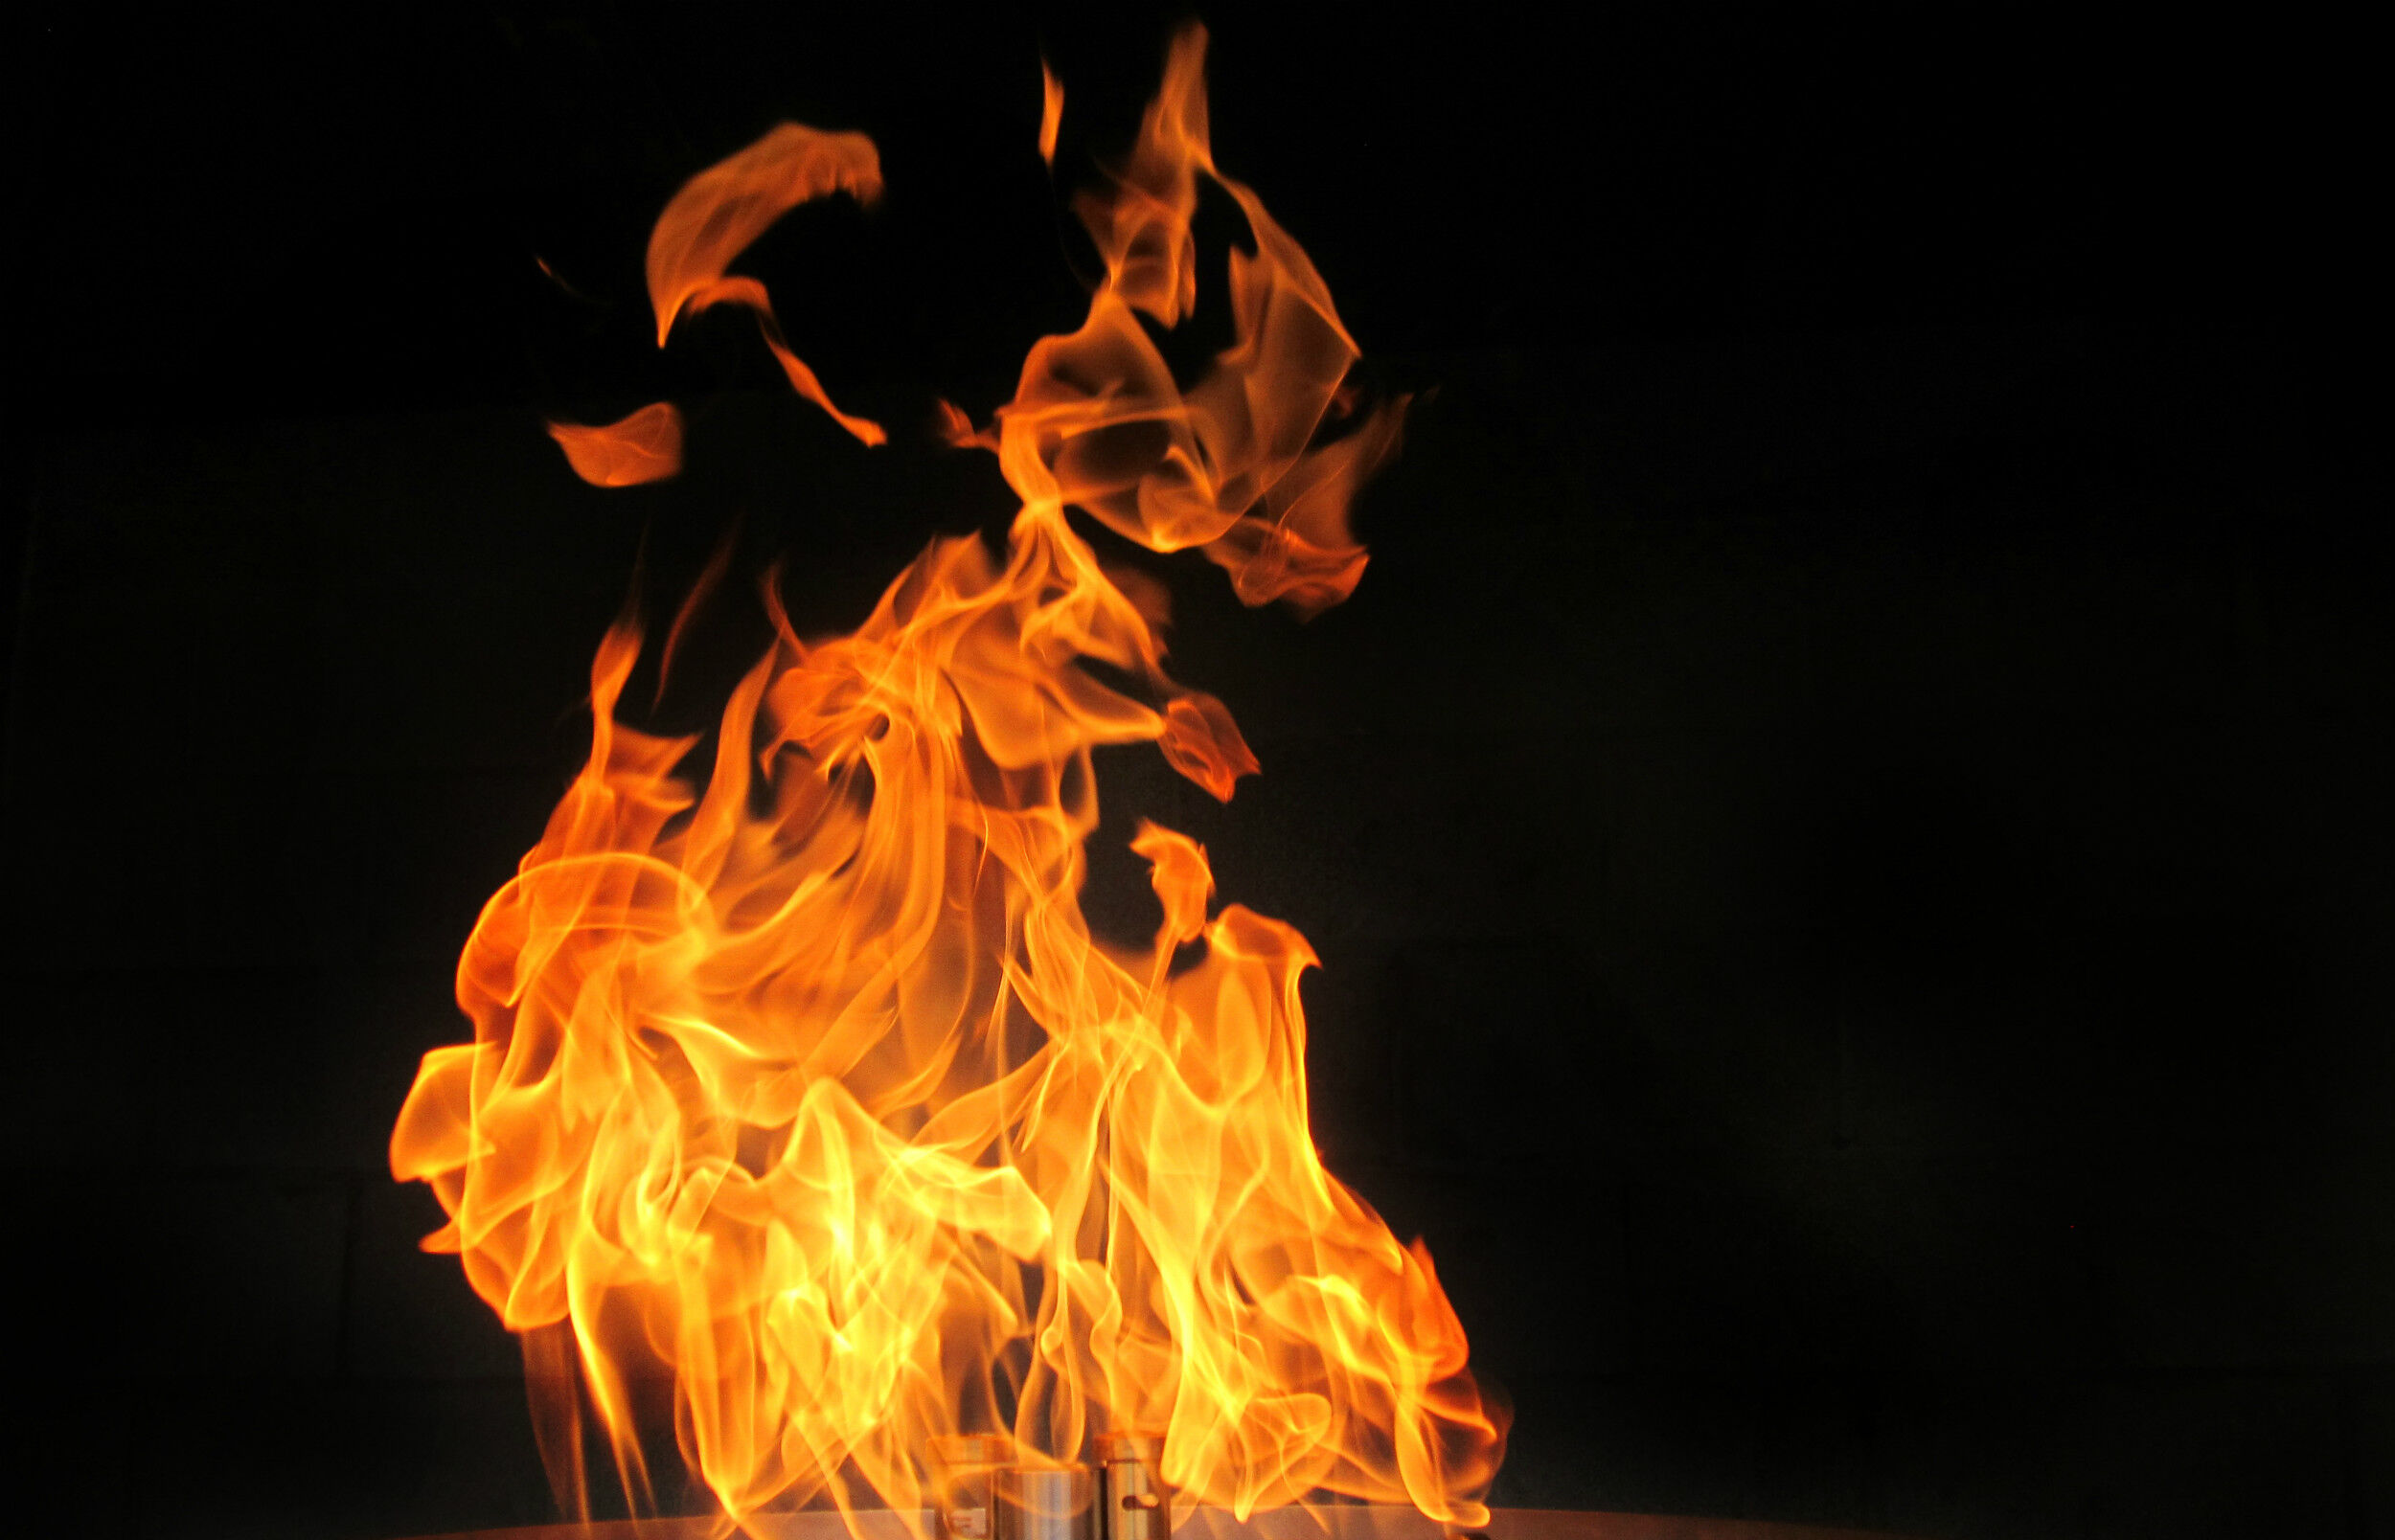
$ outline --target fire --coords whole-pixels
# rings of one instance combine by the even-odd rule
[[[800,204],[839,192],[871,203],[881,190],[878,151],[869,139],[858,133],[829,133],[786,122],[752,146],[693,178],[669,203],[653,231],[647,255],[647,275],[662,348],[677,319],[719,304],[740,305],[753,310],[769,348],[798,394],[819,406],[866,445],[882,443],[887,437],[878,425],[836,408],[811,370],[788,348],[763,285],[749,278],[725,273],[731,261],[787,212]]]
[[[586,482],[601,487],[628,487],[670,478],[680,471],[684,427],[677,407],[662,400],[642,408],[614,423],[589,426],[552,420],[547,430],[563,451],[572,468]]]
[[[1168,678],[1153,583],[1106,567],[1065,514],[1072,506],[1155,553],[1199,549],[1248,601],[1313,611],[1347,597],[1366,562],[1347,525],[1354,491],[1396,444],[1403,399],[1356,416],[1346,377],[1358,353],[1312,263],[1247,188],[1213,167],[1202,84],[1203,33],[1175,40],[1162,87],[1109,193],[1077,203],[1106,270],[1081,328],[1032,348],[1014,399],[978,432],[1021,504],[1000,555],[975,537],[938,540],[899,576],[853,635],[804,641],[764,586],[778,639],[730,694],[704,786],[676,777],[699,740],[646,735],[615,715],[644,639],[628,621],[604,637],[592,667],[593,749],[538,843],[481,914],[457,972],[476,1040],[427,1053],[392,1138],[394,1174],[429,1183],[451,1218],[425,1247],[459,1253],[473,1287],[525,1341],[545,1450],[564,1490],[581,1489],[582,1408],[593,1412],[635,1504],[652,1502],[641,1429],[667,1405],[680,1455],[732,1519],[807,1504],[915,1510],[930,1501],[934,1440],[1000,1434],[1019,1463],[1077,1461],[1099,1435],[1161,1435],[1160,1478],[1181,1500],[1248,1512],[1335,1493],[1477,1525],[1504,1436],[1466,1369],[1466,1339],[1429,1261],[1323,1167],[1310,1136],[1299,976],[1316,958],[1292,927],[1214,898],[1205,849],[1168,828],[1139,829],[1164,922],[1144,947],[1094,937],[1078,903],[1097,811],[1092,748],[1147,741],[1219,799],[1258,766],[1222,704]],[[723,269],[783,209],[833,190],[871,196],[879,173],[869,141],[787,125],[690,183],[661,218],[649,266],[662,334],[686,308],[728,298],[755,308],[783,354],[761,287]],[[1254,244],[1228,257],[1236,339],[1188,389],[1178,388],[1140,317],[1170,328],[1192,310],[1198,260],[1189,226],[1202,182],[1236,200]],[[865,440],[804,369],[785,355],[793,382]],[[1039,147],[1052,153],[1062,91],[1049,79]]]

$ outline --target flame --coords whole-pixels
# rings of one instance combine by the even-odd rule
[[[680,470],[683,445],[683,421],[677,409],[669,401],[652,403],[609,425],[589,426],[552,420],[547,426],[551,437],[560,445],[572,468],[585,483],[607,487],[634,486],[671,478]]]
[[[878,151],[870,140],[858,132],[831,133],[785,122],[751,146],[691,178],[670,202],[653,230],[647,256],[647,277],[662,349],[677,318],[723,303],[752,309],[768,347],[794,388],[868,446],[886,442],[878,424],[844,413],[834,405],[811,369],[789,349],[763,285],[749,277],[725,274],[730,263],[790,208],[839,192],[868,204],[878,196],[881,184]]]
[[[1292,927],[1215,898],[1205,849],[1178,832],[1143,823],[1131,849],[1149,861],[1163,922],[1144,946],[1093,936],[1078,903],[1097,812],[1092,748],[1146,741],[1219,799],[1258,766],[1222,704],[1166,676],[1161,589],[1104,565],[1065,514],[1072,505],[1156,553],[1196,547],[1229,571],[1242,598],[1312,611],[1346,596],[1365,562],[1346,525],[1353,491],[1395,442],[1403,399],[1345,421],[1354,348],[1312,265],[1246,188],[1213,169],[1202,88],[1203,32],[1175,40],[1162,87],[1111,193],[1078,204],[1106,266],[1081,329],[1038,343],[987,441],[1021,504],[1001,555],[975,537],[938,540],[899,576],[853,635],[802,642],[764,584],[777,640],[729,695],[704,787],[676,777],[698,739],[650,736],[616,719],[643,638],[629,621],[605,635],[592,667],[593,750],[536,845],[482,913],[458,967],[458,996],[476,1039],[427,1053],[392,1137],[394,1174],[429,1183],[451,1219],[425,1246],[460,1254],[472,1285],[525,1340],[545,1448],[564,1488],[581,1483],[580,1407],[592,1408],[636,1503],[651,1489],[640,1435],[666,1382],[678,1451],[732,1520],[800,1504],[919,1508],[935,1438],[999,1432],[1025,1461],[1074,1461],[1099,1432],[1161,1432],[1161,1474],[1184,1498],[1247,1513],[1325,1494],[1410,1504],[1437,1520],[1479,1525],[1504,1434],[1466,1370],[1466,1339],[1430,1262],[1322,1166],[1309,1133],[1300,975],[1316,958]],[[727,164],[812,168],[700,226],[660,224],[651,271],[703,272],[805,187],[871,186],[869,143],[784,128]],[[1202,176],[1237,200],[1255,243],[1228,259],[1236,341],[1184,392],[1137,316],[1170,327],[1192,307],[1196,256],[1188,226]],[[706,285],[660,285],[660,319]]]
[[[1063,106],[1063,91],[1061,83],[1043,59],[1041,65],[1043,95],[1042,115],[1038,132],[1038,150],[1043,163],[1053,166]]]

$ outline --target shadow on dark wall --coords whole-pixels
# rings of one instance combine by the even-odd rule
[[[1202,562],[1175,573],[1177,672],[1230,703],[1266,769],[1219,808],[1144,751],[1109,753],[1092,909],[1135,929],[1141,895],[1115,848],[1144,814],[1205,842],[1224,895],[1298,924],[1325,960],[1308,985],[1316,1135],[1333,1167],[1434,1253],[1484,1366],[1519,1409],[1498,1502],[1836,1521],[1950,1536],[2381,1534],[2395,1521],[2395,980],[2388,950],[2395,687],[2383,546],[2338,488],[2353,440],[2320,380],[2328,288],[2256,252],[2294,216],[2236,113],[2106,73],[2135,51],[2096,38],[2054,61],[2035,36],[1631,16],[1572,34],[1499,28],[1442,39],[1215,20],[1221,152],[1310,245],[1387,381],[1436,390],[1360,514],[1375,561],[1354,601],[1308,625],[1240,609]],[[1162,28],[994,11],[902,70],[858,22],[851,69],[560,8],[377,37],[362,26],[52,36],[34,468],[22,487],[7,723],[9,1163],[33,1210],[19,1241],[39,1456],[88,1534],[382,1536],[549,1519],[513,1348],[446,1259],[416,1251],[438,1208],[383,1172],[388,1126],[422,1051],[461,1037],[448,974],[474,913],[534,838],[583,747],[587,656],[646,547],[650,601],[663,602],[739,518],[743,563],[785,554],[802,623],[850,623],[925,537],[1004,512],[995,475],[914,430],[868,456],[723,345],[655,356],[636,268],[647,221],[674,182],[782,114],[863,124],[885,141],[894,202],[878,222],[827,219],[762,257],[807,354],[866,412],[921,425],[936,391],[987,407],[1024,343],[1079,306],[1029,137],[1042,43],[1099,125],[1136,111]],[[603,493],[572,481],[538,425],[672,393],[693,413],[691,473],[660,487]],[[696,673],[738,668],[754,621],[724,605]],[[536,245],[605,303],[583,310],[523,276]],[[146,145],[184,171],[124,191]],[[1562,54],[1594,59],[1585,123]]]

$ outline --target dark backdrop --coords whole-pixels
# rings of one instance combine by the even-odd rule
[[[1148,811],[1207,842],[1225,895],[1296,921],[1325,959],[1309,989],[1318,1138],[1334,1167],[1436,1254],[1483,1365],[1520,1410],[1499,1502],[1838,1520],[1943,1536],[2386,1534],[2395,1524],[2395,1039],[2390,1039],[2390,640],[2371,419],[2334,384],[2360,320],[2353,44],[2283,9],[2238,31],[2015,14],[1624,7],[1565,22],[1484,7],[1214,16],[1217,147],[1313,252],[1387,388],[1435,391],[1360,517],[1376,557],[1355,601],[1309,625],[1237,609],[1203,564],[1178,573],[1180,673],[1231,703],[1266,769],[1220,810],[1139,753],[1111,756],[1096,909],[1139,922],[1117,836]],[[21,1397],[40,1409],[30,1490],[101,1535],[385,1536],[547,1517],[512,1347],[445,1259],[413,1250],[437,1210],[383,1173],[383,1141],[419,1053],[459,1036],[447,974],[475,909],[531,841],[582,750],[585,659],[648,542],[648,600],[667,602],[736,519],[744,571],[782,552],[804,621],[849,623],[923,539],[1005,511],[990,466],[929,443],[931,395],[988,409],[1030,339],[1077,317],[1074,252],[1032,145],[1042,47],[1068,82],[1066,165],[1122,142],[1161,57],[1165,12],[732,13],[509,5],[472,12],[41,16],[13,23],[32,275],[11,308],[23,401],[7,600],[8,1094]],[[660,357],[638,283],[645,230],[676,183],[785,116],[871,131],[885,152],[886,204],[804,210],[754,252],[802,353],[898,442],[867,455],[781,391],[750,335],[703,324]],[[544,413],[601,419],[665,394],[693,416],[691,474],[628,493],[582,487],[539,431]],[[734,666],[754,632],[729,605],[695,678]]]

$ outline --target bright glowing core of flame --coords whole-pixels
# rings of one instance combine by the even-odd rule
[[[951,410],[953,437],[990,448],[1021,505],[1000,556],[975,536],[934,542],[851,636],[802,642],[765,589],[779,636],[724,705],[705,786],[676,776],[699,740],[644,735],[614,717],[643,639],[629,622],[605,636],[592,668],[593,748],[540,840],[481,914],[457,972],[475,1041],[427,1053],[393,1136],[394,1173],[429,1183],[451,1218],[425,1245],[460,1254],[472,1285],[524,1339],[544,1448],[562,1491],[581,1493],[583,1417],[594,1416],[636,1506],[654,1502],[641,1431],[669,1419],[681,1456],[730,1518],[811,1503],[914,1509],[929,1502],[928,1449],[944,1434],[1003,1433],[1023,1461],[1073,1461],[1103,1431],[1161,1433],[1161,1477],[1189,1500],[1248,1511],[1339,1493],[1475,1525],[1504,1436],[1466,1370],[1466,1340],[1429,1262],[1321,1166],[1310,1135],[1298,976],[1315,959],[1293,928],[1213,897],[1204,849],[1177,832],[1144,825],[1132,848],[1149,861],[1165,919],[1147,947],[1093,938],[1079,902],[1097,808],[1092,748],[1152,739],[1179,771],[1222,799],[1257,765],[1223,705],[1167,677],[1152,584],[1102,567],[1067,506],[1156,553],[1195,547],[1227,571],[1243,600],[1314,611],[1348,596],[1366,561],[1347,528],[1354,491],[1395,445],[1403,399],[1358,415],[1346,378],[1357,353],[1311,261],[1246,188],[1213,168],[1202,83],[1203,33],[1189,30],[1109,191],[1076,204],[1106,264],[1083,327],[1032,348],[1014,400],[978,432]],[[783,211],[809,197],[878,189],[871,142],[787,125],[692,181],[661,218],[649,260],[661,336],[689,309],[723,302],[752,307],[793,385],[869,444],[881,430],[839,412],[781,334],[761,286],[723,268]],[[1193,385],[1177,386],[1141,319],[1169,329],[1194,306],[1197,254],[1189,226],[1202,180],[1237,202],[1253,243],[1227,258],[1235,340]],[[561,437],[576,464],[667,465],[652,437],[616,458]],[[1048,79],[1039,149],[1052,155],[1063,93]]]

